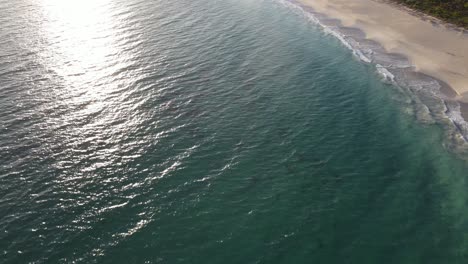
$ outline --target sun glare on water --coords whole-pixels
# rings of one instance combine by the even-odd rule
[[[38,45],[39,63],[45,70],[44,76],[46,91],[42,96],[44,113],[54,108],[53,114],[45,116],[44,129],[57,136],[70,151],[71,161],[74,155],[72,150],[89,151],[96,161],[73,173],[56,179],[58,185],[63,185],[65,189],[76,189],[74,182],[90,171],[113,161],[114,156],[108,154],[116,149],[99,148],[107,144],[109,139],[119,135],[125,135],[132,126],[132,122],[123,122],[130,114],[128,109],[122,106],[121,101],[125,99],[126,94],[115,91],[128,85],[122,81],[116,72],[127,74],[125,70],[132,61],[133,57],[122,51],[124,46],[122,42],[127,40],[126,32],[119,31],[122,27],[122,23],[117,13],[125,11],[125,7],[116,8],[115,0],[42,0],[39,6],[41,14],[41,23],[39,27],[42,44]],[[64,164],[56,163],[56,168],[63,168]],[[125,80],[132,80],[127,75]]]
[[[92,82],[99,77],[99,73],[109,65],[106,65],[109,56],[115,53],[115,23],[112,19],[109,0],[81,0],[77,1],[71,0],[42,0],[43,11],[46,18],[45,29],[46,35],[50,45],[47,58],[52,60],[50,64],[56,66],[54,70],[65,79],[72,81],[70,77],[75,77],[80,76],[84,78],[83,81]]]
[[[70,134],[77,141],[87,141],[84,135],[95,134],[104,135],[104,127],[108,128],[110,133],[115,129],[108,125],[128,113],[115,106],[121,98],[115,97],[115,90],[125,86],[125,83],[120,82],[115,72],[121,72],[125,73],[124,69],[132,62],[122,49],[122,39],[126,39],[125,33],[119,33],[122,23],[116,14],[117,9],[114,0],[41,0],[40,5],[42,22],[39,28],[43,43],[39,52],[39,63],[46,69],[47,91],[44,96],[49,108],[63,109],[60,115],[50,116],[47,124],[51,124],[49,129],[53,131],[55,126],[70,127]]]
[[[116,40],[118,24],[112,14],[113,8],[113,0],[41,0],[40,5],[43,17],[42,32],[47,49],[40,51],[42,63],[49,71],[54,82],[60,81],[59,84],[52,85],[50,91],[57,104],[63,104],[69,107],[75,105],[85,105],[80,112],[71,111],[65,119],[71,120],[81,116],[100,111],[105,108],[105,96],[112,91],[114,83],[109,78],[109,72],[118,64],[119,56],[119,47]]]

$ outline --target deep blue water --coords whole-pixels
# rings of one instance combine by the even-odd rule
[[[440,124],[417,121],[409,95],[381,81],[374,66],[363,64],[335,38],[327,34],[301,14],[276,0],[176,0],[172,1],[124,0],[77,1],[41,0],[0,1],[0,263],[377,263],[468,263],[467,165],[444,144],[446,134]]]

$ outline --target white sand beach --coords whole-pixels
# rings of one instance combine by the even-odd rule
[[[458,94],[455,98],[468,104],[468,34],[446,27],[444,23],[439,23],[426,19],[397,5],[373,0],[296,0],[302,4],[310,7],[318,12],[340,20],[344,26],[355,27],[364,31],[367,38],[378,42],[389,52],[402,54],[409,58],[418,71],[430,75],[447,83]]]

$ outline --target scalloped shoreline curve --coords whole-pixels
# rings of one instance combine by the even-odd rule
[[[311,22],[319,26],[323,32],[336,38],[347,48],[352,51],[355,57],[362,62],[373,66],[383,81],[392,85],[407,95],[414,114],[417,120],[423,123],[436,123],[442,126],[446,135],[445,145],[451,150],[460,155],[463,159],[468,160],[468,104],[457,100],[457,91],[444,82],[432,76],[417,71],[415,67],[404,54],[388,52],[378,41],[367,38],[365,32],[356,27],[347,27],[342,25],[341,20],[327,16],[296,0],[277,0],[303,15]]]

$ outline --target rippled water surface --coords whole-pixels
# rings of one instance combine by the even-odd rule
[[[411,101],[405,93],[380,81],[374,67],[362,64],[334,38],[286,5],[274,0],[126,0],[22,0],[0,1],[0,263],[372,263],[468,263],[467,165],[443,146],[444,131],[439,125],[419,123],[412,113]]]

